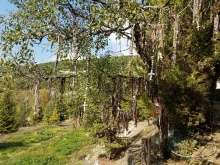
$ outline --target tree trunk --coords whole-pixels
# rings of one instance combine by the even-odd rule
[[[160,120],[160,130],[161,128],[160,132],[161,130],[160,135],[160,157],[164,159],[170,158],[169,157],[169,152],[167,144],[168,144],[168,118],[165,113],[163,108],[162,113]]]
[[[39,96],[40,82],[38,79],[35,86],[35,100],[34,113],[35,116],[38,116],[39,110]]]

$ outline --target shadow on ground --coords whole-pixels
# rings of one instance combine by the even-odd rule
[[[209,160],[204,160],[204,162],[203,160],[201,164],[204,165],[219,165],[219,164],[211,162],[207,161]]]
[[[21,142],[6,142],[4,143],[0,143],[0,151],[3,150],[7,149],[8,148],[17,147],[21,147],[25,145]]]

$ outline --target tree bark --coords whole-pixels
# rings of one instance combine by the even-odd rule
[[[35,86],[35,100],[34,113],[35,116],[38,116],[39,110],[39,96],[40,82],[38,79]]]
[[[168,159],[169,157],[169,152],[167,144],[168,144],[168,118],[164,111],[164,110],[163,108],[162,113],[160,120],[160,132],[161,130],[160,135],[160,157],[164,159]]]

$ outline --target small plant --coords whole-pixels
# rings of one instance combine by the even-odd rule
[[[176,149],[177,153],[181,155],[188,156],[192,155],[192,154],[197,148],[197,144],[195,140],[193,139],[186,139],[182,141],[181,142],[176,144]]]
[[[53,111],[52,116],[51,114],[49,121],[50,119],[50,123],[54,124],[58,124],[56,123],[60,122],[60,118],[57,110],[56,107]]]
[[[125,146],[115,142],[114,143],[110,143],[106,145],[106,151],[109,156],[110,159],[115,158],[118,154],[119,153],[123,150],[125,150],[126,147]]]

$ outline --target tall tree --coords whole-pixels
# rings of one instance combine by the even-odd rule
[[[89,56],[88,62],[91,56],[96,56],[95,52],[100,49],[104,49],[108,42],[108,38],[112,33],[116,33],[118,38],[125,37],[133,43],[145,66],[145,75],[149,80],[149,88],[153,89],[150,93],[151,97],[159,95],[166,108],[167,113],[172,117],[178,116],[183,124],[187,126],[194,126],[206,120],[204,115],[207,111],[207,106],[211,104],[211,93],[212,85],[216,78],[214,78],[214,68],[220,62],[218,43],[219,36],[217,32],[220,26],[213,27],[215,22],[219,22],[219,18],[214,20],[219,14],[220,9],[218,1],[181,0],[139,1],[128,1],[122,0],[118,1],[110,0],[87,0],[83,1],[77,0],[50,0],[46,1],[26,0],[9,0],[18,7],[18,10],[2,20],[4,28],[2,31],[2,54],[5,58],[3,62],[12,66],[27,62],[28,64],[33,54],[33,44],[41,44],[46,40],[51,43],[51,48],[57,52],[57,60],[75,51],[77,55],[76,59],[80,50],[80,57]],[[14,54],[12,50],[15,45],[19,47]],[[54,72],[56,71],[57,63],[56,61]],[[214,30],[215,38],[213,38],[213,31]]]

